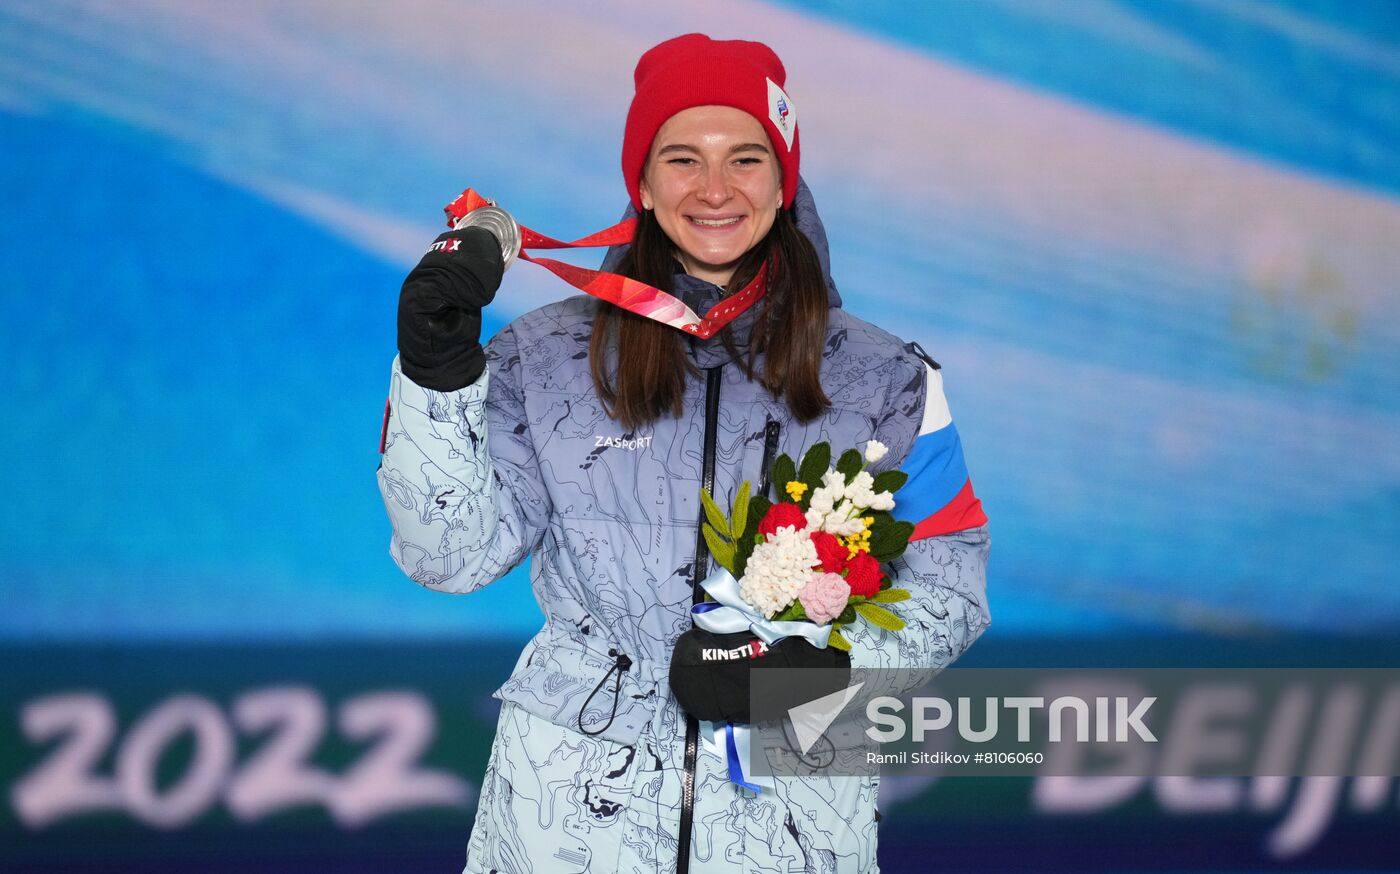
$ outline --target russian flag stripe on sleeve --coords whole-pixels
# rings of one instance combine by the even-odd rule
[[[951,417],[943,390],[941,372],[926,365],[926,398],[920,432],[910,453],[901,469],[910,477],[897,494],[897,501],[893,514],[896,518],[914,523],[916,527],[911,540],[951,533],[984,524],[987,520],[980,503],[973,492],[959,437]]]
[[[950,423],[938,431],[919,435],[902,469],[910,478],[898,493],[895,512],[899,517],[916,523],[943,508],[958,495],[969,477],[955,425]]]

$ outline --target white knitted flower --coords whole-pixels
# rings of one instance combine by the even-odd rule
[[[792,603],[801,588],[808,582],[812,569],[821,563],[807,528],[782,527],[764,542],[756,546],[746,565],[739,591],[744,600],[758,610],[766,617],[771,618]]]
[[[827,514],[822,529],[828,533],[839,536],[848,536],[858,533],[864,529],[865,524],[861,515],[859,506],[848,500],[843,500],[832,512]]]
[[[888,448],[884,444],[877,440],[871,440],[867,442],[865,450],[865,458],[868,463],[873,463],[877,462],[887,454]]]
[[[846,496],[859,506],[867,506],[863,499],[873,494],[874,477],[866,470],[859,471],[846,489]]]
[[[846,495],[849,500],[858,507],[875,510],[889,510],[894,507],[893,493],[886,491],[877,492],[873,490],[874,478],[866,471],[861,471],[846,488]]]
[[[828,515],[833,512],[834,506],[845,497],[846,484],[844,475],[834,470],[828,470],[822,477],[823,484],[814,491],[808,503],[808,510],[806,514],[807,526],[812,531],[825,530]]]
[[[817,488],[809,502],[809,507],[806,513],[807,528],[812,531],[823,530],[827,516],[834,510],[834,498],[831,492],[823,488]]]
[[[893,497],[893,493],[888,491],[882,491],[871,494],[870,502],[866,505],[868,509],[875,510],[889,511],[893,509],[895,505],[895,501]]]

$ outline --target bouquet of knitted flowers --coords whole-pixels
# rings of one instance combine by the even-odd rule
[[[825,441],[811,446],[799,463],[781,454],[772,465],[771,480],[786,499],[775,503],[763,495],[750,497],[750,482],[744,481],[728,514],[705,492],[700,493],[705,513],[703,533],[714,560],[739,580],[739,592],[745,602],[768,619],[804,621],[832,627],[827,645],[849,651],[850,646],[839,629],[859,619],[893,632],[904,628],[904,621],[883,606],[909,599],[908,590],[894,588],[884,566],[904,553],[915,525],[895,519],[890,512],[895,507],[894,494],[908,478],[901,470],[888,470],[872,475],[866,468],[886,455],[886,447],[872,439],[862,451],[849,449],[831,466],[832,449]]]

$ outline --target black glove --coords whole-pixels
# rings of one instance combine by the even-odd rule
[[[673,651],[669,675],[671,689],[682,709],[697,719],[741,723],[768,721],[782,717],[793,707],[844,689],[849,685],[851,663],[848,653],[834,647],[819,649],[801,637],[787,637],[768,647],[750,632],[717,634],[698,628],[692,628],[680,637]],[[759,710],[750,711],[750,671],[808,667],[829,669],[821,671],[788,671],[780,684],[764,684],[765,691],[771,685],[781,685],[782,692],[762,702]]]
[[[475,382],[485,369],[484,351],[480,343],[481,309],[491,302],[500,284],[504,269],[500,244],[491,232],[480,226],[444,232],[408,275],[402,287],[398,313],[398,342],[401,372],[416,384],[437,391],[456,391]]]

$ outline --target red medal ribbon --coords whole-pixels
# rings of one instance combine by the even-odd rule
[[[585,248],[630,243],[635,237],[636,219],[627,219],[615,225],[571,242],[562,242],[519,225],[522,243],[519,257],[548,269],[566,282],[593,296],[639,315],[676,327],[702,339],[708,339],[761,298],[766,290],[767,263],[742,290],[719,301],[701,318],[678,298],[660,289],[618,274],[583,268],[553,259],[533,257],[525,249]],[[456,227],[457,221],[472,211],[491,203],[469,187],[444,209],[449,227]]]

